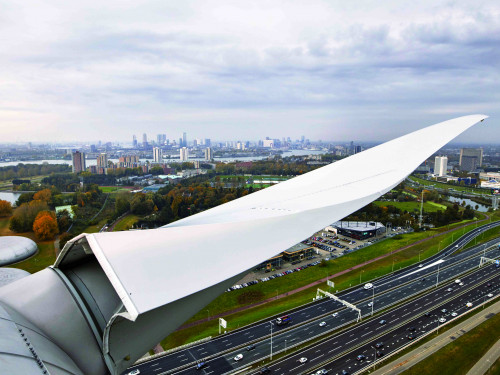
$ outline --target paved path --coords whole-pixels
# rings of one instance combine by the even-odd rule
[[[485,355],[470,369],[467,375],[481,375],[486,374],[487,371],[500,356],[500,340],[495,343]]]
[[[498,302],[483,310],[468,319],[428,342],[386,365],[372,373],[372,375],[394,375],[399,374],[436,352],[451,342],[462,336],[480,324],[486,321],[491,315],[500,313],[500,300]],[[500,342],[498,342],[492,347],[496,349],[496,353],[497,357],[492,356],[493,362],[500,354]],[[470,370],[468,374],[474,374],[481,375],[485,372],[477,372],[471,373]],[[490,362],[485,369],[487,370],[491,364]],[[482,362],[486,356],[478,362]]]

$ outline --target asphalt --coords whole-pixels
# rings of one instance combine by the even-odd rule
[[[376,370],[372,375],[395,375],[400,374],[439,350],[451,342],[466,334],[472,329],[489,319],[491,315],[500,313],[500,301],[482,310],[479,313],[460,323],[451,329],[408,353]],[[470,370],[466,375],[480,375],[484,374],[496,359],[500,357],[500,339]]]
[[[244,346],[251,342],[265,339],[273,331],[273,351],[279,351],[315,336],[323,334],[350,323],[357,318],[352,311],[345,309],[337,302],[328,299],[306,307],[293,313],[291,323],[284,327],[276,326],[269,320],[217,338],[205,343],[135,366],[128,370],[139,368],[142,374],[160,374],[166,371],[191,364],[184,370],[177,372],[183,374],[194,373],[194,361],[207,361],[204,374],[219,374],[246,366],[250,363],[266,358],[270,353],[269,341],[260,341],[254,350],[247,353],[242,349],[219,355],[233,348]],[[366,290],[362,287],[339,294],[344,299],[359,306],[365,316],[371,313],[371,309],[368,305],[369,300],[374,297],[374,311],[380,310],[431,287],[436,284],[438,264],[425,268],[441,257],[446,256],[469,241],[475,233],[469,233],[464,236],[437,256],[422,262],[423,268],[416,267],[392,274],[373,282],[375,290]],[[439,281],[440,283],[477,266],[485,244],[458,254],[440,264]],[[237,362],[232,359],[238,353],[244,354],[244,358]],[[319,327],[317,318],[323,319],[328,324],[324,327]],[[335,319],[327,314],[338,309],[339,316]],[[496,249],[486,253],[492,257],[500,254]],[[464,261],[472,252],[482,252],[478,255]],[[476,234],[487,228],[478,228]],[[498,243],[492,240],[490,244]]]

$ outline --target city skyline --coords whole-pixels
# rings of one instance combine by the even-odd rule
[[[385,2],[383,7],[366,1],[356,4],[332,3],[327,1],[259,3],[234,2],[229,5],[211,1],[182,3],[148,1],[137,5],[82,3],[64,7],[59,4],[2,1],[3,11],[0,29],[4,38],[4,53],[0,55],[2,70],[0,121],[3,142],[29,140],[66,142],[76,139],[87,141],[105,138],[129,143],[132,134],[154,137],[160,132],[181,137],[182,132],[215,139],[256,139],[267,135],[280,138],[283,133],[295,140],[305,133],[310,139],[375,141],[380,142],[436,122],[466,114],[485,113],[491,117],[473,133],[466,132],[457,142],[490,143],[500,136],[498,100],[498,37],[500,29],[500,6],[492,1],[437,4],[433,2]]]

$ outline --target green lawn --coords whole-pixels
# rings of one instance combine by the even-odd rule
[[[500,336],[500,315],[496,315],[473,329],[430,356],[423,360],[404,372],[405,375],[432,375],[436,374],[445,375],[465,375],[471,368],[489,349],[492,345],[496,343]]]
[[[391,252],[399,248],[444,231],[449,228],[443,227],[431,231],[407,234],[402,236],[385,240],[363,249],[328,262],[326,267],[313,267],[243,289],[222,294],[194,316],[188,322],[205,319],[209,315],[213,315],[275,296],[298,288],[330,275],[357,265],[363,262]],[[395,270],[418,262],[432,255],[452,242],[451,233],[430,239],[426,242],[415,245],[392,256],[387,257],[333,279],[336,290],[343,290],[351,286],[359,284],[361,274],[361,283],[392,272],[393,262]],[[315,296],[317,287],[328,288],[325,282],[284,298],[237,313],[228,315],[224,318],[229,322],[229,331],[301,305],[310,301]],[[162,341],[162,345],[167,348],[175,347],[211,335],[217,335],[217,321],[210,321],[185,329],[175,332]],[[457,234],[461,235],[475,228],[475,222],[464,229],[459,230]],[[457,223],[451,226],[452,228],[462,224]],[[458,235],[452,236],[455,240]]]
[[[105,218],[103,219],[101,219],[97,224],[93,225],[91,225],[85,228],[82,233],[96,233],[107,223],[107,219]]]
[[[489,195],[490,194],[490,190],[470,187],[464,187],[457,185],[453,185],[439,182],[435,181],[430,181],[419,178],[414,176],[410,176],[409,179],[413,181],[422,185],[428,186],[432,185],[438,188],[447,189],[453,189],[458,191],[478,193],[479,194],[485,194]]]
[[[130,214],[121,219],[115,226],[113,231],[123,231],[128,230],[132,228],[133,224],[140,220],[140,216]]]
[[[117,186],[101,186],[99,187],[103,192],[104,193],[112,193],[125,192],[129,192],[131,189],[127,187]]]
[[[420,211],[420,202],[413,201],[405,202],[401,202],[379,201],[372,202],[377,205],[382,207],[393,206],[401,210],[410,212],[411,213],[415,211]],[[427,212],[435,212],[439,210],[443,211],[447,210],[445,205],[438,204],[434,202],[424,202],[423,209]]]

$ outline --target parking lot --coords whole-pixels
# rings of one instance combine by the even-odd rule
[[[317,266],[322,260],[329,261],[347,254],[364,248],[383,239],[399,234],[409,233],[403,228],[396,228],[389,234],[385,234],[371,238],[367,240],[357,240],[343,236],[337,236],[335,233],[323,231],[318,232],[302,242],[305,246],[309,246],[314,248],[314,255],[295,260],[291,262],[281,262],[277,265],[270,268],[263,268],[249,273],[235,285],[226,291],[230,291],[247,287],[262,282],[266,282],[278,277],[282,277],[295,272],[298,272],[309,267]]]

